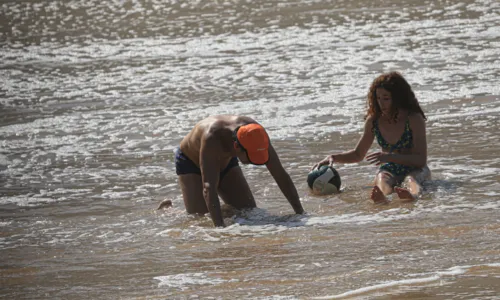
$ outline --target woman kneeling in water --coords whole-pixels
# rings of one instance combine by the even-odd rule
[[[381,166],[376,176],[370,198],[376,203],[387,202],[386,196],[391,194],[395,191],[400,199],[414,199],[420,195],[422,181],[430,179],[431,174],[427,164],[427,146],[425,122],[426,118],[408,82],[397,72],[390,72],[379,76],[373,81],[368,92],[364,131],[356,146],[353,150],[337,154],[328,155],[325,159],[314,165],[313,169],[323,165],[333,165],[333,163],[352,163],[362,161],[376,137],[382,151],[369,154],[366,158],[368,162]],[[407,188],[399,187],[405,181]]]

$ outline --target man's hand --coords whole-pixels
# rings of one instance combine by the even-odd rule
[[[162,208],[167,208],[172,206],[172,201],[168,199],[166,199],[161,202],[157,208],[157,210],[164,209]]]
[[[306,214],[305,210],[301,207],[300,209],[295,211],[296,215],[297,214],[303,215]]]

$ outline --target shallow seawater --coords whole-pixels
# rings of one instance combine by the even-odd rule
[[[500,4],[494,0],[472,1],[186,1],[125,0],[119,1],[3,1],[0,5],[0,139],[0,297],[7,299],[461,299],[500,299],[500,160],[498,156],[500,103]],[[173,164],[173,150],[197,121],[209,115],[230,113],[252,116],[266,127],[281,160],[296,185],[307,215],[296,216],[265,167],[242,166],[259,208],[225,216],[226,228],[215,229],[209,217],[186,215]],[[366,94],[371,81],[382,72],[400,70],[412,86],[427,117],[428,161],[433,177],[418,202],[402,202],[394,197],[388,205],[375,205],[369,201],[370,185],[377,168],[365,162],[335,166],[342,177],[342,193],[329,196],[310,195],[305,178],[310,167],[328,154],[353,148],[362,130]],[[166,198],[173,199],[174,207],[157,212],[157,203]]]

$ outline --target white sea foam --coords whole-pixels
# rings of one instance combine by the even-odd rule
[[[237,282],[237,279],[226,280],[221,278],[215,277],[210,276],[210,274],[206,272],[202,273],[192,273],[176,274],[163,276],[159,276],[152,278],[159,281],[158,287],[164,287],[175,288],[179,289],[184,290],[191,288],[198,285],[219,285],[223,283],[230,282]]]
[[[0,204],[14,204],[21,207],[34,206],[35,206],[48,203],[56,202],[65,200],[63,197],[55,199],[56,198],[50,198],[46,197],[36,196],[21,195],[19,196],[8,196],[0,197]]]
[[[325,226],[336,224],[352,224],[363,225],[371,223],[381,223],[404,219],[413,218],[418,214],[415,213],[409,214],[406,209],[391,209],[376,214],[358,213],[346,214],[331,216],[297,215],[282,216],[272,215],[262,209],[257,208],[243,213],[243,215],[238,216],[225,220],[227,227],[223,228],[209,228],[196,226],[188,230],[194,230],[194,232],[200,239],[210,241],[220,241],[220,234],[235,236],[261,236],[272,235],[296,228],[304,227]],[[162,234],[167,234],[171,231],[162,231]]]
[[[481,265],[455,266],[443,271],[439,271],[429,274],[411,274],[406,277],[419,277],[417,278],[405,279],[386,282],[353,290],[342,293],[343,294],[314,297],[311,299],[340,299],[348,297],[360,297],[365,294],[370,296],[370,293],[377,292],[377,296],[380,296],[384,294],[391,294],[391,291],[385,293],[381,291],[390,288],[406,286],[425,286],[425,284],[435,282],[442,279],[444,277],[452,277],[463,274],[466,274],[470,268],[479,266],[496,267],[500,267],[500,263],[488,263],[490,264]],[[473,276],[471,273],[467,276]]]
[[[11,162],[8,158],[8,157],[2,154],[0,154],[0,165],[4,165],[5,166],[10,164]],[[1,152],[1,148],[0,150]]]
[[[423,284],[436,281],[440,279],[440,276],[430,276],[430,277],[415,279],[411,279],[389,282],[385,283],[349,291],[341,294],[329,296],[315,297],[311,299],[339,299],[347,297],[357,296],[379,290],[393,287],[398,286],[408,285]]]
[[[129,241],[134,237],[132,233],[128,232],[124,232],[122,233],[113,233],[111,237],[107,236],[105,236],[106,238],[104,242],[104,244],[112,244]]]
[[[193,238],[208,241],[220,241],[226,239],[230,236],[253,236],[257,237],[276,234],[290,230],[306,227],[328,226],[338,224],[344,224],[359,225],[391,223],[391,222],[412,219],[419,219],[423,214],[427,216],[431,214],[441,215],[443,213],[458,213],[479,210],[500,210],[500,203],[488,201],[483,203],[465,203],[460,199],[454,196],[454,202],[449,202],[445,204],[426,202],[410,210],[404,207],[400,207],[388,209],[377,212],[367,212],[345,213],[338,215],[318,216],[313,214],[301,215],[287,215],[283,216],[270,214],[268,211],[258,208],[242,212],[231,218],[225,218],[226,228],[215,228],[195,225],[184,230],[170,229],[164,230],[155,234],[162,236],[172,236],[172,232],[177,232],[173,236],[179,235],[184,238],[188,233]],[[211,225],[211,221],[207,213],[206,220]],[[178,217],[179,213],[172,213]]]

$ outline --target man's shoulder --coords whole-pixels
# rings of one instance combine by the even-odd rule
[[[206,124],[205,133],[205,138],[212,138],[216,137],[220,135],[224,132],[228,130],[229,127],[227,121],[223,119],[215,118],[210,122]]]

